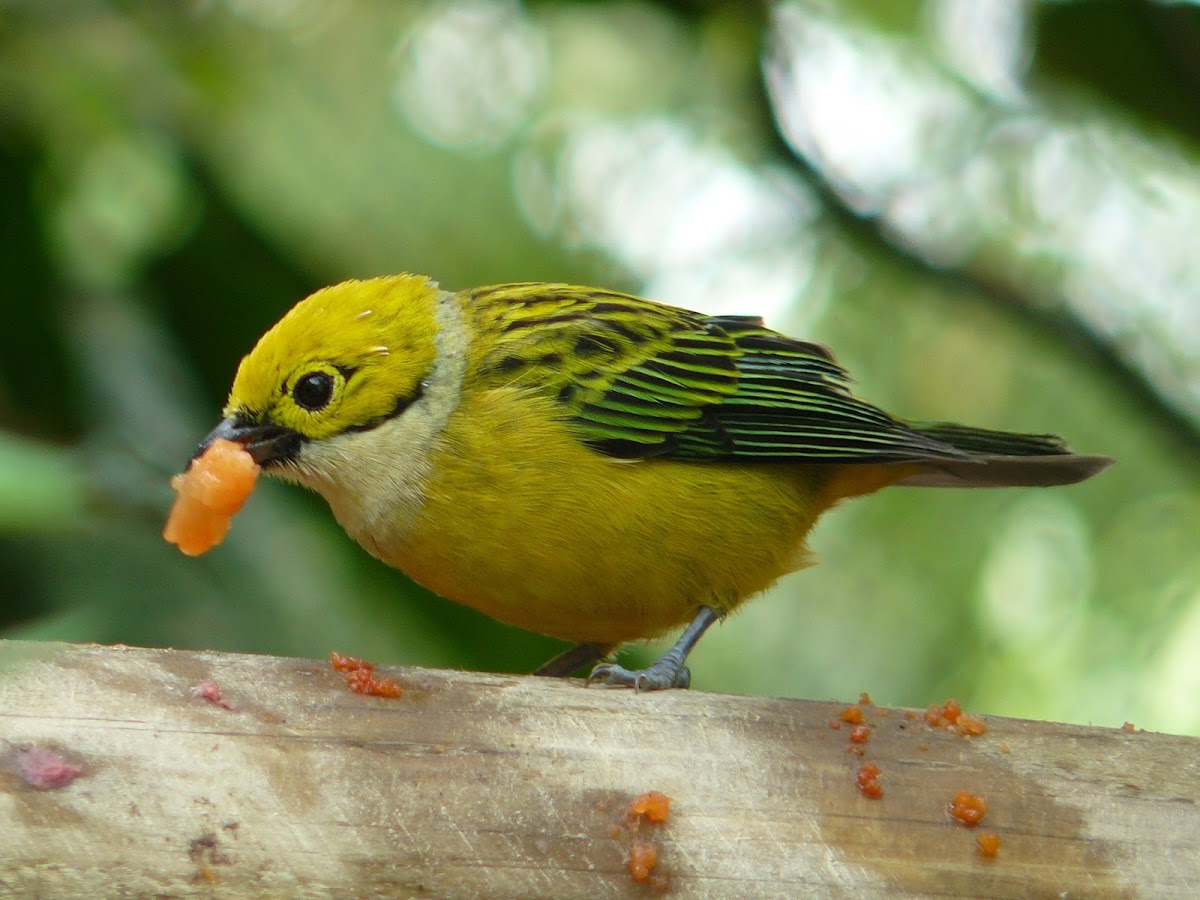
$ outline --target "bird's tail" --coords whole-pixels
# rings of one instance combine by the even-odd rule
[[[1050,486],[1076,483],[1096,475],[1114,462],[1111,457],[1074,454],[1060,437],[1052,435],[1032,435],[982,429],[947,423],[912,424],[913,431],[966,453],[963,459],[939,459],[926,462],[920,471],[897,481],[897,485],[936,487],[977,487]]]

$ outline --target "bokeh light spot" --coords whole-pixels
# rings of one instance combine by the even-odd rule
[[[998,641],[1015,652],[1041,655],[1049,645],[1069,643],[1078,631],[1092,588],[1092,547],[1080,515],[1069,502],[1050,496],[1035,496],[1018,503],[1009,513],[1008,521],[999,527],[981,573],[979,603],[982,625]]]
[[[545,88],[548,61],[547,38],[542,28],[530,21],[516,3],[503,0],[465,0],[436,6],[402,38],[399,50],[400,69],[395,86],[395,99],[414,130],[433,143],[456,148],[488,149],[507,140],[524,124]]]

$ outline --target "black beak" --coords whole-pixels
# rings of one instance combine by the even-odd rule
[[[292,430],[272,423],[257,423],[238,416],[233,416],[222,420],[201,442],[192,456],[193,460],[205,452],[215,441],[224,439],[242,444],[260,466],[267,467],[293,460],[299,452],[303,440],[299,434]]]

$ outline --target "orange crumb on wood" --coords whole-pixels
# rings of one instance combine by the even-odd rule
[[[955,727],[958,732],[969,737],[974,737],[984,735],[988,728],[986,721],[981,716],[964,713],[958,716]]]
[[[331,665],[336,671],[345,672],[351,672],[363,669],[370,670],[374,670],[374,664],[355,657],[344,655],[336,651],[331,651],[330,658]]]
[[[950,815],[959,820],[968,827],[975,827],[984,817],[988,808],[986,799],[961,790],[956,793],[949,810]]]
[[[855,779],[861,793],[871,799],[879,799],[883,794],[883,789],[878,779],[881,773],[879,766],[871,763],[864,763],[856,773]]]
[[[397,682],[391,678],[376,676],[371,669],[363,668],[347,673],[347,684],[351,691],[370,696],[389,698],[399,698],[403,696],[403,690]]]
[[[842,722],[854,725],[861,725],[864,721],[864,716],[862,708],[857,705],[844,708],[839,717]]]
[[[630,849],[629,869],[632,879],[638,884],[646,881],[654,870],[658,862],[658,854],[656,846],[650,841],[642,839],[635,839],[631,842]]]
[[[860,786],[860,790],[863,795],[870,799],[878,799],[882,797],[883,793],[882,785],[876,780],[865,782]]]
[[[331,666],[337,671],[345,673],[347,685],[351,691],[364,695],[396,699],[403,696],[403,689],[395,679],[374,675],[375,665],[371,662],[332,651],[330,657]]]
[[[962,713],[961,707],[956,700],[950,698],[942,706],[930,705],[925,712],[925,720],[932,727],[950,727],[954,725]]]
[[[984,832],[975,837],[976,842],[979,854],[984,857],[989,858],[993,858],[997,856],[1001,843],[1000,836],[994,832]]]
[[[629,808],[628,815],[631,819],[639,818],[647,822],[658,824],[666,821],[669,815],[669,809],[671,798],[656,790],[651,790],[637,796],[632,802]]]
[[[613,830],[614,836],[623,830],[632,831],[635,835],[644,822],[657,826],[668,820],[671,798],[657,790],[650,790],[638,795],[631,801],[624,818],[624,829],[618,827]],[[656,845],[647,839],[635,836],[630,843],[629,854],[629,868],[632,879],[637,883],[646,883],[655,890],[665,892],[671,885],[666,873],[654,873],[658,862],[658,851]]]

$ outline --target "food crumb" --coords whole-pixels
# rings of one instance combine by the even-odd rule
[[[669,815],[669,806],[671,802],[671,798],[656,790],[652,790],[644,793],[635,798],[629,808],[628,814],[631,819],[640,818],[648,822],[658,824],[666,821]]]
[[[841,728],[841,721],[837,719],[831,719],[829,722],[829,728],[833,730],[837,730]]]
[[[637,835],[645,823],[655,828],[668,820],[671,798],[657,790],[650,790],[636,796],[630,803],[621,822],[609,832],[614,839],[624,834],[632,836],[629,851],[629,868],[631,876],[636,883],[648,883],[649,887],[661,892],[669,889],[670,881],[666,873],[654,873],[658,860],[658,850],[653,842]]]
[[[969,737],[974,737],[984,735],[988,728],[986,721],[981,716],[964,713],[958,716],[955,727],[958,732]]]
[[[935,704],[929,706],[925,713],[925,721],[932,727],[944,728],[954,726],[962,712],[961,705],[955,700],[951,698],[939,707]]]
[[[173,476],[170,483],[177,494],[163,531],[164,538],[189,556],[198,556],[220,544],[229,530],[232,519],[252,493],[260,469],[249,452],[240,444],[226,440],[217,440],[201,455],[191,461],[184,473]]]
[[[997,856],[1001,842],[1000,836],[994,832],[984,832],[975,837],[976,842],[979,854],[984,857],[989,858],[993,858]]]
[[[637,838],[632,841],[630,847],[629,869],[631,876],[636,883],[641,883],[646,881],[657,866],[658,854],[656,846],[648,840]]]
[[[861,706],[855,705],[846,708],[842,711],[839,717],[842,722],[854,725],[861,725],[864,721],[864,715]]]
[[[191,691],[193,697],[204,700],[223,709],[230,710],[234,709],[233,705],[223,697],[220,685],[215,681],[209,680],[194,686]]]
[[[953,817],[959,819],[966,827],[975,827],[984,817],[988,808],[985,798],[961,790],[956,793],[954,800],[949,809],[949,814]]]
[[[1126,721],[1121,728],[1122,731],[1128,733],[1135,733],[1136,729],[1135,725],[1131,721]]]
[[[857,725],[851,731],[849,738],[850,743],[861,744],[867,742],[870,736],[870,728],[866,725]]]
[[[14,767],[18,775],[28,786],[40,791],[55,790],[65,788],[84,773],[81,767],[68,761],[57,752],[50,748],[34,746],[17,749],[13,757]]]
[[[394,679],[374,675],[375,664],[355,657],[347,656],[332,650],[330,657],[331,666],[337,671],[345,673],[347,685],[352,692],[372,696],[396,699],[403,696],[403,689]]]
[[[403,690],[394,679],[376,676],[371,669],[363,668],[347,674],[347,684],[352,692],[370,696],[398,699],[403,696]]]
[[[878,799],[882,797],[883,791],[882,787],[877,780],[864,783],[861,787],[861,792],[867,797],[871,799]]]
[[[881,773],[880,769],[876,764],[866,763],[861,766],[856,774],[855,779],[861,793],[871,799],[879,799],[883,794],[883,789],[878,780]]]
[[[870,706],[874,705],[870,696],[866,691],[859,693],[858,704],[861,706]]]
[[[359,658],[341,654],[337,651],[331,651],[330,658],[331,665],[336,671],[345,672],[350,672],[365,669],[373,669],[375,665]]]

